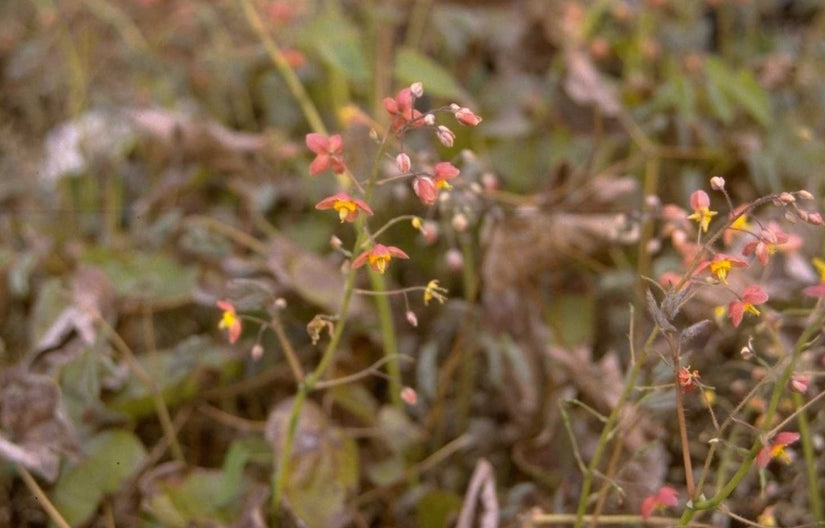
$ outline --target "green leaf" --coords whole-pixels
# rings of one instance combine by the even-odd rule
[[[204,337],[194,336],[178,344],[174,349],[161,351],[155,354],[144,354],[137,358],[142,367],[153,379],[167,405],[172,406],[196,397],[203,389],[237,377],[241,368],[240,360],[228,353],[227,349]],[[128,414],[133,418],[140,418],[153,414],[155,410],[152,394],[147,385],[133,375],[126,386],[106,401],[107,407],[115,411]]]
[[[315,51],[327,65],[339,70],[352,82],[364,82],[368,80],[370,72],[359,30],[337,9],[325,9],[322,14],[313,20],[303,33],[305,45]]]
[[[423,83],[426,92],[433,95],[446,98],[465,100],[469,98],[450,72],[432,59],[411,48],[405,47],[399,50],[396,57],[395,72],[396,79],[402,84],[411,84],[419,81]]]
[[[423,496],[418,502],[416,514],[417,518],[416,526],[423,528],[445,528],[450,526],[450,521],[460,512],[462,505],[462,499],[454,493],[443,490],[432,490]]]
[[[752,74],[746,70],[735,72],[723,61],[715,57],[709,57],[705,64],[705,69],[710,85],[736,103],[761,125],[766,126],[770,124],[771,114],[770,99]],[[709,88],[709,97],[714,97]]]
[[[159,253],[150,253],[135,251],[116,251],[98,247],[86,251],[81,258],[82,262],[88,263],[100,268],[106,273],[114,285],[118,295],[129,300],[136,300],[167,304],[188,301],[196,284],[198,272],[196,268],[182,265],[169,256]]]
[[[135,435],[127,431],[118,429],[105,431],[92,438],[86,445],[86,457],[78,463],[64,468],[51,494],[54,504],[71,526],[83,524],[95,513],[104,495],[117,492],[128,477],[140,467],[146,455],[145,449]]]
[[[317,528],[345,526],[349,517],[347,499],[356,489],[359,478],[359,465],[357,448],[353,439],[347,436],[337,427],[330,423],[320,406],[310,401],[305,401],[301,409],[294,437],[294,446],[286,466],[286,483],[284,490],[286,502],[294,515],[308,528]],[[291,419],[293,399],[287,399],[278,404],[270,413],[267,421],[266,436],[271,443],[276,456],[280,457]]]

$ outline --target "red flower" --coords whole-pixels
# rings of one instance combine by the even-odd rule
[[[668,486],[664,486],[659,489],[655,495],[646,496],[641,505],[641,514],[643,519],[648,519],[655,510],[664,508],[670,506],[675,506],[678,502],[678,493],[675,489]]]
[[[317,210],[333,209],[338,212],[341,222],[354,222],[358,216],[359,210],[370,216],[373,215],[373,211],[364,201],[352,197],[348,194],[343,192],[339,192],[320,201],[315,207]]]
[[[769,257],[777,251],[778,246],[788,242],[789,236],[776,226],[762,230],[757,240],[746,244],[742,251],[743,255],[748,256],[754,254],[763,266],[767,264]]]
[[[423,125],[422,115],[421,112],[413,108],[415,98],[410,88],[408,87],[399,91],[395,98],[385,98],[383,102],[384,108],[393,118],[391,127],[393,131],[397,131],[409,124],[413,126],[419,126]]]
[[[347,170],[342,156],[343,146],[343,142],[341,136],[337,134],[328,137],[317,133],[309,133],[306,137],[306,146],[317,155],[311,163],[309,168],[310,174],[314,176],[330,168],[335,174],[342,174]]]
[[[742,321],[745,311],[757,316],[761,314],[755,305],[762,304],[768,300],[768,295],[759,285],[751,285],[745,288],[740,300],[734,301],[729,304],[729,315],[734,327],[738,327]]]
[[[371,249],[363,252],[353,260],[352,264],[353,268],[358,268],[368,263],[373,270],[379,273],[384,273],[387,266],[393,257],[398,258],[408,259],[409,257],[405,252],[398,248],[393,246],[385,246],[381,244],[377,244]]]
[[[237,316],[235,308],[230,302],[224,300],[220,300],[215,303],[223,312],[222,317],[218,325],[219,329],[226,329],[228,332],[228,339],[230,344],[234,344],[238,339],[242,330],[242,325],[241,321]]]
[[[452,179],[459,175],[460,171],[455,166],[448,162],[439,162],[434,166],[433,177],[433,181],[438,189],[449,189],[450,187],[448,180]]]
[[[694,390],[699,384],[700,375],[696,369],[691,371],[689,367],[681,367],[677,375],[677,380],[684,394],[688,394]]]
[[[778,458],[784,462],[789,463],[790,459],[785,451],[785,447],[795,442],[800,438],[800,434],[795,432],[779,432],[768,445],[762,447],[758,453],[756,459],[757,466],[761,469],[765,469],[773,458]]]
[[[717,253],[712,260],[707,260],[701,263],[697,268],[697,272],[700,272],[709,267],[711,275],[722,283],[727,284],[726,278],[729,271],[735,267],[747,267],[747,263],[744,261],[721,253]]]
[[[711,219],[718,213],[709,209],[710,203],[710,199],[706,192],[700,190],[692,192],[690,199],[690,205],[694,212],[687,217],[698,222],[702,232],[707,232]]]

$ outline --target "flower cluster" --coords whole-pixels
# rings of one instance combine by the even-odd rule
[[[773,221],[765,223],[751,220],[750,216],[757,203],[732,206],[722,232],[713,236],[710,241],[721,240],[727,250],[717,252],[708,244],[701,244],[701,235],[706,234],[719,212],[712,209],[710,196],[704,190],[696,190],[690,195],[690,214],[674,204],[662,207],[662,215],[666,222],[666,234],[670,236],[673,247],[681,254],[688,275],[669,272],[660,278],[663,284],[684,286],[696,280],[698,276],[707,273],[711,281],[727,288],[736,298],[727,304],[726,311],[732,327],[739,327],[747,313],[758,317],[761,313],[757,306],[767,302],[770,296],[763,287],[757,284],[748,284],[739,293],[727,284],[733,270],[749,268],[754,261],[765,267],[772,256],[781,251],[790,252],[800,247],[799,237],[785,233],[779,224]],[[760,203],[771,203],[786,209],[786,217],[816,225],[822,225],[822,218],[819,212],[801,209],[798,204],[799,199],[809,200],[813,197],[806,190],[793,193],[784,192],[761,199]],[[722,193],[729,204],[731,203],[723,178],[716,176],[711,178],[710,185],[713,190]],[[807,295],[825,296],[825,265],[823,265],[821,285],[811,286],[804,291]],[[691,237],[689,224],[690,220],[698,225],[698,237]],[[739,242],[743,237],[748,237],[743,244]]]

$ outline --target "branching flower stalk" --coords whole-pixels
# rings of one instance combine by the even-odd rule
[[[738,469],[721,489],[711,498],[689,504],[679,521],[679,526],[688,526],[697,512],[716,508],[731,495],[748,473],[755,460],[757,454],[763,446],[762,437],[768,434],[782,395],[785,391],[789,380],[802,354],[807,348],[811,339],[820,331],[825,320],[825,310],[820,309],[796,341],[788,361],[774,386],[768,406],[764,414],[763,425],[758,435]]]

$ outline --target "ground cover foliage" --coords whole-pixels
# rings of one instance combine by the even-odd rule
[[[0,526],[260,527],[281,526],[798,526],[825,526],[825,433],[823,324],[825,287],[821,201],[825,184],[825,11],[818,1],[732,0],[535,0],[487,1],[369,0],[5,0],[0,12]]]

